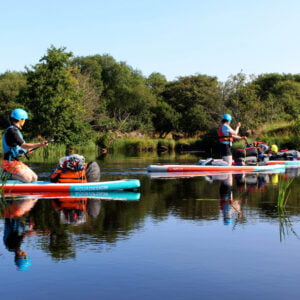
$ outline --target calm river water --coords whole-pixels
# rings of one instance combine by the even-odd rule
[[[299,299],[300,295],[300,187],[300,169],[290,169],[283,173],[228,174],[184,177],[172,175],[160,177],[146,172],[146,165],[158,162],[196,162],[199,158],[190,155],[182,157],[118,157],[108,156],[98,161],[101,167],[101,181],[128,178],[141,179],[141,188],[133,194],[123,196],[129,197],[127,201],[79,198],[70,200],[62,198],[48,199],[28,198],[16,201],[8,199],[1,202],[0,234],[2,238],[0,244],[0,263],[1,299],[194,299]],[[279,187],[292,180],[289,198],[284,208],[278,208],[277,203]],[[42,179],[48,178],[56,162],[30,163]],[[14,258],[17,251],[26,251],[27,259],[20,262]]]

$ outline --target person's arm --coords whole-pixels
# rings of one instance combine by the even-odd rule
[[[245,140],[246,138],[247,137],[243,136],[242,137],[238,135],[240,127],[241,127],[241,123],[239,121],[235,130],[233,130],[230,126],[230,128],[229,132],[231,133],[233,138],[239,140]]]
[[[36,143],[27,143],[25,142],[20,145],[23,148],[29,151],[34,148],[37,148],[44,147],[48,146],[48,142],[46,141],[42,141],[44,142]]]
[[[235,130],[233,130],[230,126],[230,132],[233,136],[234,135],[238,136],[240,127],[241,127],[241,123],[239,122],[238,122]]]
[[[6,137],[6,141],[9,146],[14,147],[18,145],[25,149],[29,151],[34,148],[45,147],[49,144],[47,143],[49,142],[45,141],[38,143],[26,143],[21,137],[18,132],[16,128],[15,129],[14,127],[9,129]]]

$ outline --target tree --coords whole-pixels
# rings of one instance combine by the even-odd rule
[[[15,72],[6,72],[0,76],[0,125],[3,129],[7,127],[9,123],[8,121],[8,117],[11,111],[16,108],[21,107],[19,108],[24,108],[22,104],[19,102],[18,97],[20,93],[26,86],[26,79],[23,73]]]
[[[291,120],[295,119],[298,115],[300,111],[300,89],[299,91],[300,84],[299,80],[299,75],[285,74],[269,73],[271,74],[263,74],[257,77],[253,82],[257,88],[257,94],[260,99],[264,114],[266,116],[264,120],[270,122],[282,120]]]
[[[224,112],[230,112],[233,116],[235,121],[241,121],[243,129],[253,129],[259,126],[263,122],[265,121],[264,108],[257,94],[257,86],[250,81],[244,73],[241,72],[237,74],[230,76],[228,80],[224,83],[223,88],[223,102]]]
[[[190,135],[194,134],[198,131],[204,131],[217,124],[221,113],[221,89],[216,77],[212,77],[204,75],[195,75],[193,76],[181,77],[177,80],[167,84],[165,90],[162,95],[165,100],[174,110],[182,116],[179,122],[180,130],[189,134]],[[194,125],[190,126],[192,122]],[[192,116],[193,120],[190,119]]]
[[[162,94],[163,93],[168,82],[165,76],[159,73],[151,73],[147,79],[146,82],[147,86],[151,89],[154,94],[158,96]]]
[[[105,129],[105,130],[112,129],[124,131],[139,130],[152,130],[151,113],[151,108],[156,105],[156,98],[151,89],[146,85],[146,79],[142,76],[141,72],[133,69],[124,62],[117,62],[112,56],[106,55],[96,55],[90,57],[74,59],[74,64],[85,74],[89,74],[90,78],[94,82],[98,92],[99,97],[98,99],[101,113],[97,119],[95,128],[100,130]]]
[[[83,102],[82,93],[78,91],[78,81],[76,77],[78,69],[70,66],[70,60],[72,57],[72,52],[65,52],[66,48],[56,48],[52,45],[47,51],[46,55],[42,57],[39,63],[32,67],[32,69],[27,68],[27,87],[22,96],[25,104],[31,114],[31,120],[26,128],[28,128],[34,136],[40,135],[47,138],[52,137],[58,142],[70,144],[79,143],[85,143],[90,137],[90,129],[84,118],[86,111]]]
[[[162,101],[158,101],[158,105],[152,108],[153,114],[153,119],[152,119],[155,131],[160,134],[160,138],[165,138],[169,132],[173,131],[177,131],[179,127],[180,113],[176,112],[170,105],[165,102],[161,100]]]

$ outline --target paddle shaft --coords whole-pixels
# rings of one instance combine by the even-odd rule
[[[29,152],[31,152],[36,150],[42,147],[36,147],[32,148]],[[24,156],[29,160],[30,160],[29,155],[28,157],[27,153],[24,153]],[[51,143],[54,142],[54,139],[50,139],[52,140],[48,140],[47,143]]]
[[[42,147],[34,147],[36,148],[32,148],[29,152],[35,151],[36,150]],[[54,139],[50,139],[52,140],[48,140],[47,143],[51,143],[54,142]]]

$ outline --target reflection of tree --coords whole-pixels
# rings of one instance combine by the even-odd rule
[[[43,200],[38,202],[38,203],[30,213],[35,223],[37,228],[41,230],[45,230],[50,231],[49,239],[39,244],[43,250],[51,254],[52,257],[59,260],[62,259],[66,259],[75,257],[75,252],[72,245],[72,241],[70,239],[67,226],[60,223],[59,216],[56,212],[52,209],[50,200],[43,199]]]
[[[138,202],[108,201],[101,201],[101,211],[87,209],[87,217],[85,223],[75,226],[61,223],[59,213],[52,207],[52,200],[46,199],[40,200],[29,213],[30,218],[34,221],[35,229],[39,231],[37,246],[50,255],[55,260],[73,259],[76,255],[76,247],[89,247],[90,244],[97,245],[95,251],[101,251],[106,244],[114,245],[118,240],[128,238],[134,230],[141,228],[145,219],[149,215],[158,222],[162,221],[170,215],[187,220],[217,220],[220,216],[220,210],[219,201],[196,201],[199,197],[215,199],[219,200],[219,192],[220,180],[209,182],[202,177],[165,180],[154,180],[142,179],[141,189],[142,199]],[[263,192],[253,193],[248,189],[244,190],[245,182],[241,185],[243,189],[239,190],[234,176],[233,187],[233,200],[241,199],[242,202],[233,203],[235,218],[239,223],[251,218],[250,212],[263,214],[265,218],[277,220],[278,216],[277,206],[273,204],[277,194],[277,188],[268,184]],[[298,185],[294,184],[289,203],[296,201],[298,192]],[[246,195],[248,200],[246,205],[253,210],[246,210],[244,215],[239,214],[245,199],[240,198]],[[299,214],[299,203],[290,206],[289,214]],[[292,234],[290,223],[285,221],[282,237],[286,236],[287,228]],[[246,188],[251,184],[246,181]]]
[[[88,215],[85,223],[75,226],[67,224],[62,224],[60,220],[60,214],[55,210],[51,204],[51,200],[43,199],[43,201],[39,201],[35,208],[30,213],[38,229],[50,231],[49,237],[38,244],[42,249],[47,252],[55,259],[62,260],[74,258],[76,254],[76,244],[84,245],[89,245],[92,237],[94,243],[98,243],[100,250],[102,244],[107,243],[113,244],[122,236],[127,236],[134,229],[139,228],[140,220],[145,216],[144,211],[139,205],[139,203],[133,202],[132,203],[119,201],[101,201],[101,213],[95,209],[95,203],[91,203],[93,205],[87,206],[87,210],[90,214]],[[100,204],[99,200],[96,201]]]

